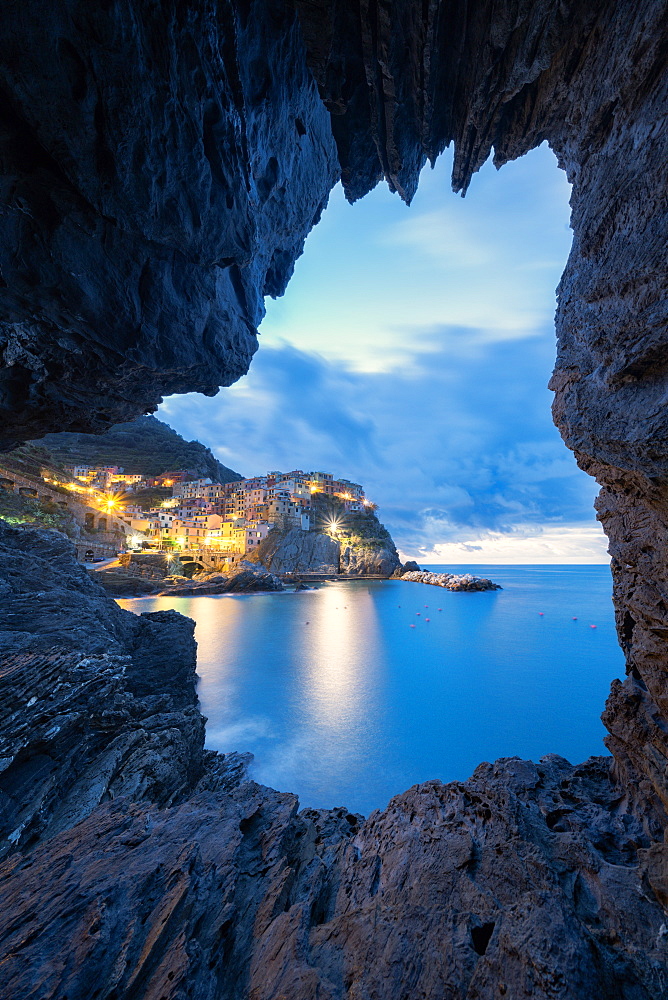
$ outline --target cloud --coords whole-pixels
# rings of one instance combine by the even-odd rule
[[[479,537],[480,544],[472,544],[466,541],[455,541],[435,544],[431,549],[424,548],[419,556],[424,564],[494,564],[503,565],[511,563],[540,564],[605,564],[609,562],[606,539],[599,525],[576,524],[572,525],[560,524],[556,526],[515,525],[511,532],[484,532]],[[470,554],[474,550],[477,555],[472,559]]]
[[[604,544],[591,509],[597,486],[579,470],[550,420],[551,394],[545,389],[554,360],[554,292],[569,249],[568,208],[569,186],[546,144],[497,173],[490,162],[475,176],[465,202],[449,193],[449,153],[423,172],[419,191],[410,210],[381,186],[352,208],[336,190],[321,222],[310,236],[284,299],[269,303],[259,349],[248,377],[213,399],[193,396],[168,399],[160,412],[176,429],[211,446],[223,462],[250,475],[271,469],[321,469],[364,483],[401,550],[410,557],[485,561],[500,553],[506,562],[575,559],[579,550],[604,562]]]
[[[553,352],[551,330],[524,342],[490,343],[471,357],[435,353],[404,372],[378,373],[354,371],[344,364],[285,345],[260,350],[246,379],[213,399],[196,396],[170,398],[159,414],[187,437],[196,437],[208,444],[222,461],[250,476],[274,468],[323,469],[364,484],[369,495],[381,505],[380,515],[405,555],[437,561],[457,553],[443,545],[465,545],[460,554],[476,552],[483,563],[494,549],[511,559],[513,548],[526,554],[528,537],[536,538],[536,551],[566,556],[555,542],[562,527],[575,546],[573,531],[598,532],[591,507],[597,486],[576,465],[552,424],[549,407],[551,395],[545,387]],[[597,545],[598,561],[603,561],[601,544]]]
[[[570,247],[571,235],[568,225],[569,185],[546,144],[498,172],[489,161],[476,176],[464,202],[449,191],[450,153],[443,154],[433,171],[425,167],[418,192],[410,209],[381,185],[354,206],[347,205],[339,187],[334,191],[321,221],[308,239],[285,298],[267,304],[267,315],[261,327],[262,343],[277,347],[281,340],[362,371],[396,371],[412,365],[416,355],[429,354],[444,347],[439,339],[445,329],[451,332],[451,349],[471,352],[487,342],[530,337],[553,319],[556,286]]]

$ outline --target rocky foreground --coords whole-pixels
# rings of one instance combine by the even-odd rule
[[[343,809],[300,811],[297,799],[246,780],[244,757],[204,750],[204,721],[197,706],[193,622],[172,612],[135,616],[120,609],[75,561],[69,541],[55,532],[12,529],[0,523],[1,733],[0,812],[2,909],[0,913],[0,996],[46,1000],[228,998],[263,1000],[465,998],[654,1000],[668,995],[661,815],[649,800],[643,814],[631,811],[605,757],[575,767],[553,755],[536,764],[512,758],[480,766],[466,783],[430,781],[394,797],[387,809],[364,819]]]
[[[435,573],[427,571],[409,571],[402,574],[401,579],[407,581],[437,586],[454,591],[485,591],[502,589],[500,585],[493,583],[490,579],[478,577],[468,574]]]
[[[262,565],[241,561],[233,571],[227,574],[216,572],[196,574],[192,579],[185,576],[169,576],[167,568],[151,559],[148,566],[131,564],[99,571],[95,574],[97,581],[105,591],[117,597],[156,596],[188,596],[230,593],[247,593],[283,590],[283,584],[279,577],[265,569]]]

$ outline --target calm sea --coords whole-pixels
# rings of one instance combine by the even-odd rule
[[[450,566],[449,570],[487,576],[504,586],[502,592],[452,593],[435,587],[398,581],[328,583],[314,591],[240,596],[145,598],[118,601],[135,613],[172,608],[195,619],[198,645],[199,698],[208,721],[207,746],[220,751],[251,751],[255,756],[252,777],[277,789],[298,792],[303,806],[326,807],[342,806],[367,814],[413,784],[430,778],[466,779],[480,761],[515,755],[533,759],[554,751],[574,763],[605,752],[600,716],[612,678],[624,675],[623,658],[615,638],[608,566]]]

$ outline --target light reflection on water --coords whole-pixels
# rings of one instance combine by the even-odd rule
[[[131,599],[118,602],[135,613],[172,608],[195,619],[197,624],[199,692],[203,713],[208,716],[207,745],[213,749],[251,751],[256,755],[252,776],[258,781],[298,793],[303,805],[326,807],[341,805],[366,813],[419,780],[466,778],[481,760],[514,755],[534,758],[555,751],[574,761],[605,751],[599,718],[611,679],[624,671],[614,632],[608,568],[598,567],[477,567],[503,584],[503,592],[454,594],[430,587],[397,581],[336,583],[299,593]]]

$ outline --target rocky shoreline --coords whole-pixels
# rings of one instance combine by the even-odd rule
[[[247,756],[204,750],[204,721],[197,703],[193,622],[171,611],[137,616],[120,609],[75,560],[71,544],[57,532],[14,529],[0,523],[1,664],[0,877],[2,888],[0,995],[50,1000],[125,997],[205,997],[303,1000],[411,996],[411,969],[420,971],[420,996],[555,998],[554,982],[569,983],[562,997],[614,996],[631,1000],[666,996],[662,863],[664,848],[658,814],[648,801],[644,814],[619,806],[624,800],[608,758],[594,758],[576,767],[553,755],[535,764],[514,758],[480,765],[469,782],[426,782],[396,796],[385,810],[364,818],[345,809],[300,810],[297,798],[246,780]]]
[[[471,574],[463,574],[435,573],[427,571],[410,571],[403,573],[401,580],[421,583],[441,587],[453,591],[480,591],[501,590],[501,586],[486,578],[475,577]]]

